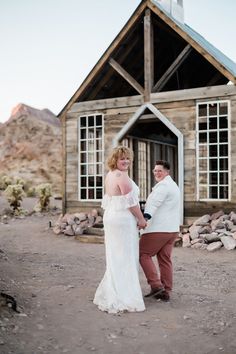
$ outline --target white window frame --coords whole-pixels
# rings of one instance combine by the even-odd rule
[[[212,101],[202,101],[196,103],[196,172],[197,194],[197,201],[211,201],[218,202],[227,201],[231,201],[231,106],[229,100],[216,100]],[[199,162],[201,159],[199,155],[199,145],[201,145],[199,142],[199,132],[207,132],[209,135],[209,132],[217,132],[218,136],[220,131],[228,131],[228,156],[223,156],[228,158],[228,185],[227,183],[228,189],[228,198],[211,198],[209,196],[209,191],[210,187],[209,182],[209,159],[210,161],[209,153],[207,153],[207,167],[206,171],[207,175],[207,198],[200,198],[200,184],[199,177],[200,175]],[[208,123],[209,115],[210,117],[208,107],[213,104],[217,104],[217,121],[219,122],[220,115],[218,110],[219,104],[223,104],[226,103],[227,105],[228,111],[227,115],[228,119],[228,128],[219,129],[219,124],[217,128],[218,129],[210,130]],[[207,104],[207,130],[199,130],[199,106]],[[218,151],[217,158],[218,162],[217,175],[224,170],[220,170],[219,164],[220,158],[219,149]],[[213,186],[218,186],[218,197],[219,197],[219,187],[223,185],[221,185],[218,178],[218,183]],[[209,147],[210,145],[209,138],[206,144],[207,152],[209,152]],[[218,141],[217,144],[219,146],[225,144]]]
[[[78,200],[85,202],[92,202],[101,201],[102,197],[104,193],[104,115],[100,113],[93,113],[91,114],[84,114],[79,116],[77,121],[78,133]],[[95,133],[97,128],[101,128],[101,137],[97,137]],[[89,177],[94,177],[94,186],[89,186]],[[97,115],[101,117],[101,125],[96,125],[96,119]],[[81,130],[85,130],[85,139],[81,139]],[[81,167],[85,165],[86,173],[81,174]],[[89,125],[89,121],[90,117],[94,117],[93,118],[94,125]],[[102,182],[100,184],[102,185],[97,185],[97,181],[96,177],[100,177]],[[93,129],[94,132],[93,137],[89,139],[90,132],[88,131]],[[86,120],[85,126],[81,126],[81,120],[82,118]],[[97,198],[97,191],[101,189],[101,198]],[[89,194],[92,190],[94,194],[94,198],[89,198]],[[81,182],[82,178],[85,178],[86,182],[84,187]],[[82,190],[86,191],[86,199],[82,195]],[[81,148],[83,141],[86,147],[83,151]],[[97,148],[97,144],[100,140],[101,144],[101,148]],[[101,162],[97,158],[97,154],[101,155]],[[95,172],[96,173],[89,173],[89,167]],[[82,161],[81,159],[82,153],[85,158],[85,161]],[[98,173],[97,168],[100,167],[102,171]],[[90,157],[92,157],[92,162],[88,162]]]

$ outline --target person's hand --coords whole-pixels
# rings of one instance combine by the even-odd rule
[[[137,226],[138,224],[138,229],[140,230],[141,229],[145,229],[147,225],[147,221],[143,218],[144,219],[138,220]]]

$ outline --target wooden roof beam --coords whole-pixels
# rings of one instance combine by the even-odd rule
[[[161,90],[173,75],[178,69],[187,56],[189,55],[192,49],[192,47],[188,44],[182,51],[170,66],[167,70],[158,81],[153,88],[153,92],[156,92]]]
[[[118,63],[112,58],[110,58],[109,63],[128,83],[135,89],[136,89],[137,92],[141,94],[144,94],[144,90],[142,86],[128,73],[125,69],[121,67],[119,63]]]
[[[145,10],[144,23],[144,101],[149,103],[150,99],[150,95],[152,91],[154,74],[154,51],[153,46],[154,48],[153,31],[153,26],[151,20],[151,13],[150,9]]]

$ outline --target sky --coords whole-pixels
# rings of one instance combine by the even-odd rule
[[[35,0],[0,0],[0,122],[4,122],[10,117],[11,111],[17,104],[22,103],[38,109],[48,108],[56,115],[60,112],[72,96],[133,13],[142,0]],[[236,33],[236,0],[184,0],[185,22],[236,63],[236,47],[235,43]]]

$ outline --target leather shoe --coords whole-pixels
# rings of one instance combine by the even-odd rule
[[[159,299],[163,301],[168,302],[170,299],[169,293],[164,290],[164,291],[158,294],[157,294],[153,296],[157,299]]]
[[[152,288],[150,292],[151,293],[149,293],[143,297],[147,298],[153,296],[157,296],[163,292],[164,292],[164,288],[162,287],[160,288]]]

